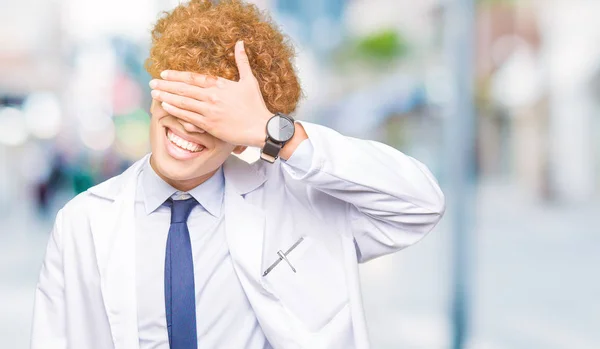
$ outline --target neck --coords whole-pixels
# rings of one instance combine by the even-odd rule
[[[218,169],[208,173],[201,176],[190,179],[184,180],[175,180],[167,177],[162,174],[158,168],[154,165],[152,157],[150,157],[150,164],[153,169],[158,176],[174,188],[180,191],[187,192],[197,187],[205,182],[209,179],[216,173]]]

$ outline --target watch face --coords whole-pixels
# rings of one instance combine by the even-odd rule
[[[292,121],[284,117],[279,116],[275,116],[269,120],[267,126],[267,130],[268,134],[274,141],[279,142],[286,142],[292,138],[295,129],[294,125]]]

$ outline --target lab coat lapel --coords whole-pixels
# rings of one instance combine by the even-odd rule
[[[90,218],[91,230],[93,237],[100,279],[100,285],[104,301],[104,305],[111,329],[115,349],[139,349],[137,318],[135,237],[135,221],[134,206],[137,178],[143,163],[146,159],[144,158],[106,186],[93,189],[91,193],[105,198],[114,200],[109,209],[97,212]]]
[[[230,252],[238,277],[246,291],[254,290],[260,286],[260,279],[262,263],[262,255],[265,225],[265,214],[262,209],[247,202],[243,196],[257,188],[265,182],[266,178],[263,172],[258,171],[249,164],[231,156],[224,166],[225,182],[226,180],[224,204],[226,236]]]
[[[92,194],[114,201],[108,210],[97,212],[91,217],[91,230],[93,236],[104,304],[111,328],[115,349],[139,349],[137,317],[135,238],[135,216],[134,207],[137,179],[143,164],[148,159],[145,157],[115,179],[90,190]],[[224,163],[225,185],[224,209],[226,238],[237,275],[247,293],[262,288],[260,281],[265,223],[265,215],[262,209],[247,202],[243,196],[259,187],[266,181],[266,175],[245,162],[232,156]]]
[[[264,212],[260,209],[247,203],[240,195],[226,188],[225,205],[225,228],[227,241],[232,259],[239,278],[256,286],[260,285],[260,279],[262,259],[262,247],[264,236]]]

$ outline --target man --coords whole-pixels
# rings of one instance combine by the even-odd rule
[[[359,284],[358,264],[414,244],[433,228],[444,212],[444,197],[432,175],[423,164],[381,143],[345,137],[328,128],[290,119],[301,93],[291,62],[293,51],[280,33],[256,8],[238,1],[221,1],[217,6],[208,1],[194,0],[161,18],[153,31],[153,45],[147,67],[153,76],[150,137],[152,152],[123,173],[77,196],[58,213],[37,287],[32,342],[32,348],[121,349],[144,348],[369,348]],[[248,146],[260,147],[262,160],[249,164],[230,155],[244,150]]]

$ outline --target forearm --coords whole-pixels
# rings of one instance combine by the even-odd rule
[[[304,128],[308,135],[310,144],[299,153],[300,157],[292,157],[285,163],[284,167],[293,179],[301,181],[313,189],[323,192],[349,204],[347,217],[359,246],[367,259],[393,252],[416,242],[432,229],[439,220],[444,210],[444,197],[433,176],[425,166],[416,160],[384,144],[347,137],[327,128],[307,123]]]
[[[306,123],[308,129],[302,128],[305,137],[299,137],[298,145],[305,139],[309,138],[313,150],[311,159],[302,162],[301,168],[296,168],[294,177],[354,205],[367,213],[374,215],[388,210],[392,212],[415,206],[430,212],[438,212],[443,211],[444,199],[441,191],[433,176],[423,164],[399,151],[381,143],[346,137],[332,130],[322,126]],[[293,158],[288,165],[299,167]],[[296,150],[297,145],[292,145],[291,150]],[[390,207],[388,202],[396,205]]]

